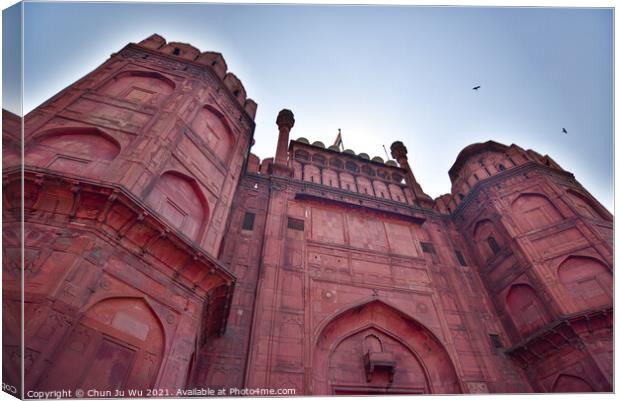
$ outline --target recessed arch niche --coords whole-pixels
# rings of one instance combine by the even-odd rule
[[[205,106],[198,111],[191,124],[192,129],[204,140],[211,151],[224,163],[228,164],[234,145],[234,138],[231,129],[222,113],[210,106]]]
[[[558,393],[562,393],[581,392],[586,393],[595,391],[590,384],[583,379],[572,375],[566,374],[560,374],[557,378],[553,385],[551,392]]]
[[[36,136],[30,141],[25,151],[25,165],[47,168],[72,174],[99,177],[103,176],[106,172],[110,163],[117,157],[121,150],[121,146],[116,139],[99,129],[92,127],[69,127],[50,130]]]
[[[151,71],[125,71],[116,75],[102,86],[99,90],[103,95],[114,97],[140,104],[145,104],[153,106],[160,106],[175,89],[175,85],[173,81],[159,73]]]
[[[506,303],[508,312],[516,327],[522,336],[526,336],[545,324],[547,320],[545,312],[540,299],[531,286],[524,284],[513,284],[506,295]]]
[[[47,376],[43,377],[39,388],[46,390],[69,389],[90,389],[105,390],[126,389],[153,389],[165,350],[165,337],[163,328],[159,319],[148,303],[142,298],[121,297],[104,299],[88,309],[60,347]]]
[[[563,285],[570,296],[574,298],[577,306],[575,311],[609,305],[613,304],[612,297],[613,292],[612,287],[613,279],[610,271],[605,264],[598,260],[593,258],[581,256],[570,256],[559,265],[557,273],[559,280]]]
[[[582,194],[569,188],[567,192],[570,198],[573,202],[579,215],[589,218],[598,219],[602,218],[602,216],[599,212],[597,207],[586,197]]]
[[[409,316],[390,305],[379,300],[373,299],[344,310],[327,319],[317,332],[313,351],[312,380],[312,394],[317,395],[356,395],[386,393],[425,393],[452,394],[461,392],[455,370],[447,351],[430,330]],[[381,358],[395,362],[391,380],[389,368],[383,369],[379,365],[369,376],[366,361],[369,357],[368,352],[382,353]]]
[[[503,242],[501,238],[497,235],[494,223],[488,219],[484,219],[477,222],[474,227],[472,235],[478,251],[483,261],[484,262],[494,254],[497,249],[501,249]],[[497,248],[492,248],[490,244],[494,243]]]
[[[194,240],[198,240],[207,223],[209,215],[209,209],[208,202],[194,179],[176,171],[168,171],[161,175],[146,200],[157,212],[189,238]]]
[[[518,227],[524,232],[542,228],[561,220],[562,216],[546,196],[540,194],[530,193],[519,195],[513,202],[512,207],[513,217]]]

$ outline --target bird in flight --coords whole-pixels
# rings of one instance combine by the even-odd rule
[[[479,85],[472,88],[472,89],[476,91],[479,90],[481,86]]]
[[[562,132],[565,134],[567,134],[567,130],[564,128],[562,128]]]

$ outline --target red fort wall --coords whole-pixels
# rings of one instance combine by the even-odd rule
[[[393,161],[289,137],[295,122],[292,111],[284,110],[277,116],[278,140],[275,157],[261,161],[250,153],[256,107],[219,53],[207,52],[154,35],[138,44],[129,44],[90,73],[25,116],[24,237],[19,236],[21,178],[18,118],[3,112],[4,253],[3,274],[5,378],[17,380],[20,352],[24,352],[25,390],[76,388],[168,389],[173,396],[178,388],[290,388],[301,394],[339,394],[612,391],[613,217],[573,177],[548,156],[491,141],[464,148],[449,172],[453,191],[434,200],[423,192],[408,163],[406,147],[399,141],[391,146]],[[24,241],[24,350],[19,347],[20,272],[19,251]]]

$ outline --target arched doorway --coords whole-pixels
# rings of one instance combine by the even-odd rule
[[[146,389],[154,386],[164,350],[164,334],[158,319],[150,307],[142,298],[111,298],[97,303],[88,310],[61,346],[47,374],[42,379],[41,388],[45,390],[68,389],[95,389],[101,391],[123,389]]]
[[[452,394],[461,392],[454,367],[446,350],[438,339],[429,330],[409,316],[380,300],[372,300],[342,312],[331,319],[319,331],[313,352],[312,381],[311,394],[317,395],[410,394],[435,393],[442,394]]]

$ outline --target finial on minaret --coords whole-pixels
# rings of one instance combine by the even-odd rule
[[[407,149],[404,144],[400,141],[395,141],[390,147],[392,156],[399,164],[403,168],[407,168],[402,164],[407,164]]]
[[[279,133],[277,147],[276,152],[275,163],[283,166],[287,166],[287,150],[289,139],[289,134],[291,129],[294,125],[295,121],[293,111],[286,109],[282,109],[277,116],[276,123],[279,129]]]
[[[282,109],[279,113],[276,120],[276,123],[281,131],[283,129],[288,129],[289,131],[293,127],[295,122],[294,115],[292,111],[288,109]]]
[[[407,153],[408,153],[407,149],[402,141],[395,141],[390,147],[392,156],[398,163],[400,167],[406,171],[406,181],[408,186],[412,191],[417,202],[424,206],[432,207],[432,199],[426,194],[423,191],[416,179],[408,163]]]

